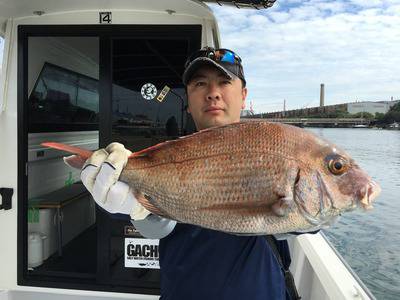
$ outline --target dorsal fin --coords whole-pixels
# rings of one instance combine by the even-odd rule
[[[157,150],[161,149],[167,146],[172,143],[175,143],[181,140],[188,139],[198,135],[201,135],[207,132],[222,128],[229,127],[233,127],[243,122],[237,122],[231,124],[204,129],[186,136],[182,136],[174,140],[170,140],[162,142],[144,149],[133,153],[128,157],[130,158],[148,156],[153,152]]]
[[[130,158],[146,156],[150,155],[153,151],[157,150],[166,146],[178,140],[170,140],[168,141],[162,142],[155,145],[151,146],[139,151],[135,152],[134,152],[128,157]]]
[[[165,141],[136,152],[134,152],[128,157],[131,158],[145,156],[149,155],[156,150],[163,148],[170,144],[184,139],[188,139],[194,136],[201,135],[207,132],[216,130],[220,130],[222,128],[239,126],[237,125],[241,124],[246,124],[242,122],[237,122],[231,124],[204,129],[186,136],[179,137],[178,139]],[[76,154],[85,159],[89,158],[93,153],[92,151],[78,147],[73,146],[60,143],[52,142],[46,142],[41,144],[41,145],[52,148],[68,152],[72,154]]]

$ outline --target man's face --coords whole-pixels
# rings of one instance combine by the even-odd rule
[[[217,69],[212,67],[202,67],[193,75],[187,86],[188,102],[188,111],[192,116],[197,129],[199,130],[211,127],[229,124],[240,121],[240,112],[245,106],[245,99],[247,95],[247,89],[242,87],[242,83],[239,78],[229,79],[223,73]]]

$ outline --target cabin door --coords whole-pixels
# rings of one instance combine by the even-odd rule
[[[136,151],[166,140],[174,139],[193,131],[193,123],[186,112],[186,98],[181,78],[186,57],[201,46],[201,25],[166,25],[66,26],[19,26],[19,84],[18,88],[19,122],[19,173],[18,210],[19,218],[18,241],[18,284],[24,285],[154,294],[159,294],[158,241],[144,239],[135,229],[127,216],[109,214],[98,207],[80,181],[80,170],[72,169],[64,164],[62,158],[66,154],[41,146],[41,142],[50,141],[65,143],[95,150],[112,142],[122,142],[129,150]]]

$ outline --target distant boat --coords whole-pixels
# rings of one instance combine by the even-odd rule
[[[359,125],[354,125],[353,128],[367,128],[370,126],[362,124],[357,124]]]

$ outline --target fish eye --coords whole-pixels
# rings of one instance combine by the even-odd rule
[[[344,173],[347,169],[348,168],[346,162],[343,158],[337,157],[329,160],[328,165],[328,167],[331,173],[332,173],[335,175],[340,175]]]

